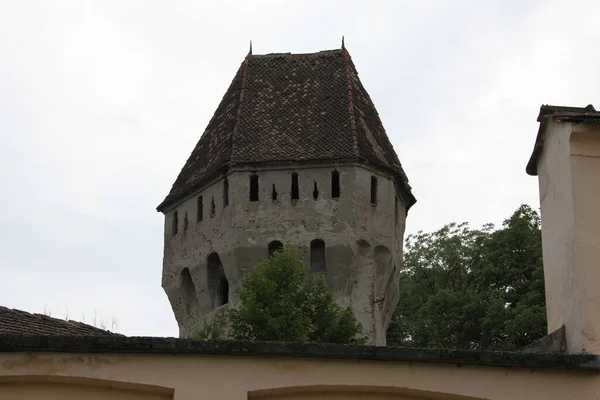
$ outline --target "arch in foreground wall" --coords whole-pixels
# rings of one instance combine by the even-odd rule
[[[467,400],[484,400],[480,398],[463,396],[451,395],[444,393],[394,387],[379,386],[327,385],[316,385],[314,386],[306,386],[286,387],[271,389],[252,391],[248,393],[248,400],[367,400]]]
[[[15,399],[28,399],[45,400],[68,399],[104,400],[170,400],[174,398],[174,389],[162,386],[83,377],[71,377],[36,375],[28,376],[0,377],[0,398]]]

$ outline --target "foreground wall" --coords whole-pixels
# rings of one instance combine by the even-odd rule
[[[167,399],[238,400],[255,399],[276,400],[357,399],[366,397],[376,399],[539,399],[596,399],[600,390],[600,379],[595,371],[548,370],[531,368],[513,368],[409,362],[255,356],[145,354],[27,353],[0,353],[0,399],[6,399],[97,399]]]

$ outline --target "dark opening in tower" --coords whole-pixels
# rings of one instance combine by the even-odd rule
[[[250,176],[250,195],[249,197],[250,201],[258,201],[259,199],[259,186],[258,175],[254,174]]]
[[[273,257],[277,251],[278,251],[284,248],[282,242],[278,241],[274,240],[276,241],[271,241],[268,245],[268,255],[269,257]]]
[[[184,268],[181,272],[180,277],[180,282],[182,302],[184,305],[187,313],[190,314],[192,306],[196,298],[195,286],[188,268]]]
[[[218,307],[228,303],[229,299],[229,286],[228,281],[225,275],[223,266],[218,253],[214,252],[207,257],[207,279],[208,289],[213,307]]]
[[[319,273],[326,274],[326,257],[325,242],[321,239],[315,239],[310,242],[310,268],[311,272],[315,273]]]
[[[223,207],[227,207],[229,203],[229,185],[228,180],[226,177],[223,182]]]
[[[197,200],[197,222],[199,222],[203,220],[203,196],[199,196]]]
[[[371,203],[372,205],[376,205],[377,203],[377,178],[373,176],[371,176]]]
[[[172,235],[176,235],[178,232],[178,212],[176,211],[175,210],[173,214],[172,225]]]
[[[334,198],[339,198],[340,196],[340,180],[339,171],[335,170],[331,172],[331,197]]]
[[[298,174],[296,173],[292,173],[291,192],[291,200],[295,200],[299,199],[299,191]]]

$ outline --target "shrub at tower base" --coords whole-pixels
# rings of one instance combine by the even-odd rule
[[[230,327],[229,335],[232,339],[310,343],[362,343],[366,342],[361,325],[350,310],[341,307],[334,303],[332,294],[327,287],[322,275],[309,273],[309,268],[303,263],[301,253],[293,247],[286,246],[272,257],[255,266],[246,276],[237,293],[240,302],[239,307],[229,310],[228,317]]]

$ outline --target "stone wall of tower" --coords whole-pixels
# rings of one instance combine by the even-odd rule
[[[316,255],[316,240],[324,241],[327,282],[337,303],[343,306],[350,306],[364,327],[372,343],[383,345],[388,324],[398,300],[398,273],[402,258],[402,248],[405,223],[405,203],[397,196],[392,177],[359,165],[316,166],[291,166],[254,170],[236,170],[227,175],[229,206],[224,206],[223,178],[217,180],[196,194],[165,213],[165,247],[163,267],[163,286],[173,307],[180,329],[180,336],[188,336],[201,324],[203,317],[218,317],[222,309],[215,300],[214,265],[214,252],[218,255],[229,289],[229,306],[236,306],[235,290],[247,270],[267,257],[269,243],[276,241],[299,247],[304,254],[306,263],[311,265],[311,241]],[[258,201],[250,201],[250,177],[255,173],[258,177]],[[332,173],[335,169],[339,172],[340,189],[339,198],[332,198]],[[297,173],[298,199],[292,199],[292,176]],[[371,203],[371,180],[375,177],[377,192],[376,204]],[[198,199],[201,195],[204,205],[202,221],[198,221]],[[173,234],[173,219],[176,210],[179,228]],[[213,198],[216,212],[211,216],[210,205]],[[183,228],[186,212],[188,220],[187,230]],[[273,200],[273,187],[277,193]]]

